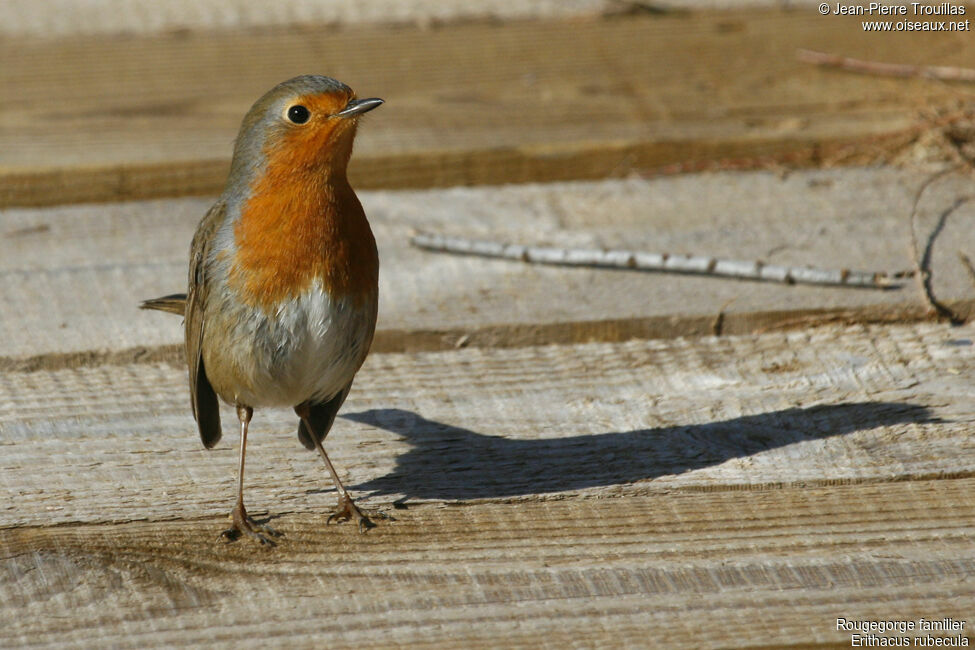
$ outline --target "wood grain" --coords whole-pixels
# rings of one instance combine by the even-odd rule
[[[367,361],[328,445],[350,488],[374,506],[396,502],[519,499],[550,496],[644,494],[664,489],[735,490],[775,485],[829,484],[969,475],[975,472],[975,451],[969,433],[974,415],[965,401],[975,362],[970,328],[919,325],[907,327],[837,328],[742,337],[373,355]],[[0,378],[0,429],[4,449],[0,488],[17,497],[0,506],[0,526],[208,517],[224,513],[233,490],[236,438],[231,434],[213,451],[202,450],[189,417],[185,367],[155,363],[4,373]],[[325,512],[334,499],[317,458],[297,448],[291,411],[271,409],[255,414],[249,446],[247,492],[252,506],[275,512]]]
[[[970,624],[975,599],[968,580],[975,567],[969,549],[975,515],[970,497],[975,481],[966,479],[738,492],[686,493],[452,507],[423,505],[395,511],[396,520],[360,536],[349,526],[325,526],[321,516],[290,514],[273,521],[286,535],[275,549],[219,542],[214,533],[224,519],[22,528],[0,531],[0,561],[7,576],[2,590],[0,641],[5,647],[63,645],[131,647],[189,645],[252,647],[269,643],[305,647],[552,647],[835,648],[850,647],[850,634],[836,631],[836,617],[880,620],[954,617]]]
[[[249,105],[271,85],[296,74],[316,71],[343,79],[364,95],[383,95],[388,104],[365,122],[351,173],[360,187],[387,188],[598,178],[675,164],[691,167],[715,159],[760,157],[798,151],[792,162],[818,164],[843,149],[844,160],[870,160],[909,141],[919,108],[957,100],[952,88],[923,81],[873,78],[821,70],[795,60],[795,48],[802,47],[897,62],[962,65],[973,58],[975,45],[961,33],[890,33],[882,39],[865,39],[858,19],[820,16],[812,10],[755,10],[564,20],[456,24],[430,29],[411,27],[300,28],[239,32],[186,32],[140,37],[72,37],[54,41],[8,38],[0,42],[0,95],[11,99],[0,103],[0,205],[39,205],[218,192],[239,122]]]
[[[957,107],[960,92],[952,85],[856,76],[801,65],[793,56],[798,47],[899,63],[969,65],[975,48],[966,34],[891,34],[867,40],[857,18],[822,17],[805,8],[427,26],[316,27],[0,41],[0,341],[0,647],[533,647],[842,648],[852,644],[835,619],[961,619],[971,635],[975,471],[974,328],[924,323],[849,326],[849,319],[918,319],[916,295],[787,288],[588,270],[559,270],[427,255],[405,244],[414,228],[562,246],[638,246],[650,250],[896,271],[907,268],[906,212],[922,171],[849,169],[798,174],[699,174],[647,180],[647,170],[768,164],[772,160],[814,165],[880,159],[914,141],[924,118]],[[193,429],[185,376],[176,348],[179,319],[136,312],[138,299],[183,289],[190,232],[210,201],[191,198],[37,209],[8,207],[215,193],[220,190],[237,124],[250,102],[275,82],[305,72],[326,72],[389,102],[365,121],[352,175],[373,221],[383,255],[382,331],[326,446],[359,503],[392,516],[367,533],[325,522],[336,498],[318,459],[299,448],[291,411],[258,410],[251,429],[246,486],[247,508],[286,534],[274,549],[219,540],[235,492],[236,436],[206,452]],[[941,218],[970,188],[960,175],[930,188],[918,216],[920,238],[930,233],[937,296],[971,308],[971,285],[955,254],[973,246],[966,208]],[[381,189],[624,176],[635,177],[590,183],[398,191]],[[711,331],[720,311],[724,332],[765,331],[746,335],[682,338]]]
[[[836,617],[886,620],[969,616],[975,601],[970,585],[975,479],[971,388],[975,365],[972,327],[920,326],[825,328],[787,334],[370,356],[328,444],[330,454],[361,504],[393,516],[362,536],[351,525],[324,525],[335,498],[317,461],[294,441],[294,415],[266,409],[255,414],[248,452],[247,504],[286,534],[275,549],[217,539],[233,495],[235,456],[232,438],[208,453],[200,447],[190,417],[183,369],[156,362],[0,374],[0,615],[0,646],[288,645],[462,647],[848,647],[850,635],[836,631]]]

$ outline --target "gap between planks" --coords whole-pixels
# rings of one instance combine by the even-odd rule
[[[844,165],[872,164],[894,151],[899,151],[916,137],[913,130],[902,128],[890,133],[864,132],[841,137],[783,139],[772,137],[732,138],[724,141],[682,140],[620,144],[614,141],[573,146],[476,149],[461,151],[429,151],[413,154],[357,155],[350,164],[350,178],[358,189],[417,189],[623,178],[636,172],[646,177],[696,171],[798,168],[820,168],[830,157],[842,155]],[[114,165],[0,170],[0,207],[41,207],[70,204],[213,195],[222,192],[230,167],[228,159],[149,163],[136,162]],[[869,145],[865,154],[854,153],[858,145]]]
[[[376,331],[371,350],[371,354],[429,352],[465,348],[513,348],[546,345],[569,345],[581,343],[683,338],[687,337],[745,335],[812,328],[831,325],[871,325],[937,322],[940,317],[919,303],[906,303],[898,305],[875,305],[838,309],[814,309],[750,312],[701,316],[676,315],[583,321],[565,321],[553,323],[490,325],[475,328],[421,329],[381,329]],[[165,363],[176,365],[183,363],[184,350],[181,344],[141,346],[117,350],[92,350],[0,358],[0,372],[26,372],[105,365],[123,365],[137,363]],[[966,322],[975,315],[975,300],[951,300],[944,303]]]

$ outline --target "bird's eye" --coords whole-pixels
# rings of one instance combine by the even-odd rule
[[[304,105],[294,105],[289,108],[287,112],[287,116],[290,121],[296,124],[304,124],[310,119],[310,112]]]

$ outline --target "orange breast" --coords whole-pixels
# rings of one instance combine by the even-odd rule
[[[328,138],[330,133],[301,134],[266,151],[266,172],[251,185],[250,198],[245,202],[235,229],[236,252],[230,270],[230,283],[248,303],[270,312],[282,301],[306,291],[317,278],[333,299],[348,298],[359,304],[375,295],[378,284],[378,259],[374,238],[360,203],[346,180],[344,172],[334,174],[327,171],[328,159],[317,164],[313,154],[322,144],[308,139]]]

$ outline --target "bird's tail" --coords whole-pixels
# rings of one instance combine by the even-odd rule
[[[181,316],[185,314],[186,294],[174,294],[166,296],[143,301],[140,306],[141,309],[148,309],[161,311],[176,314]]]

